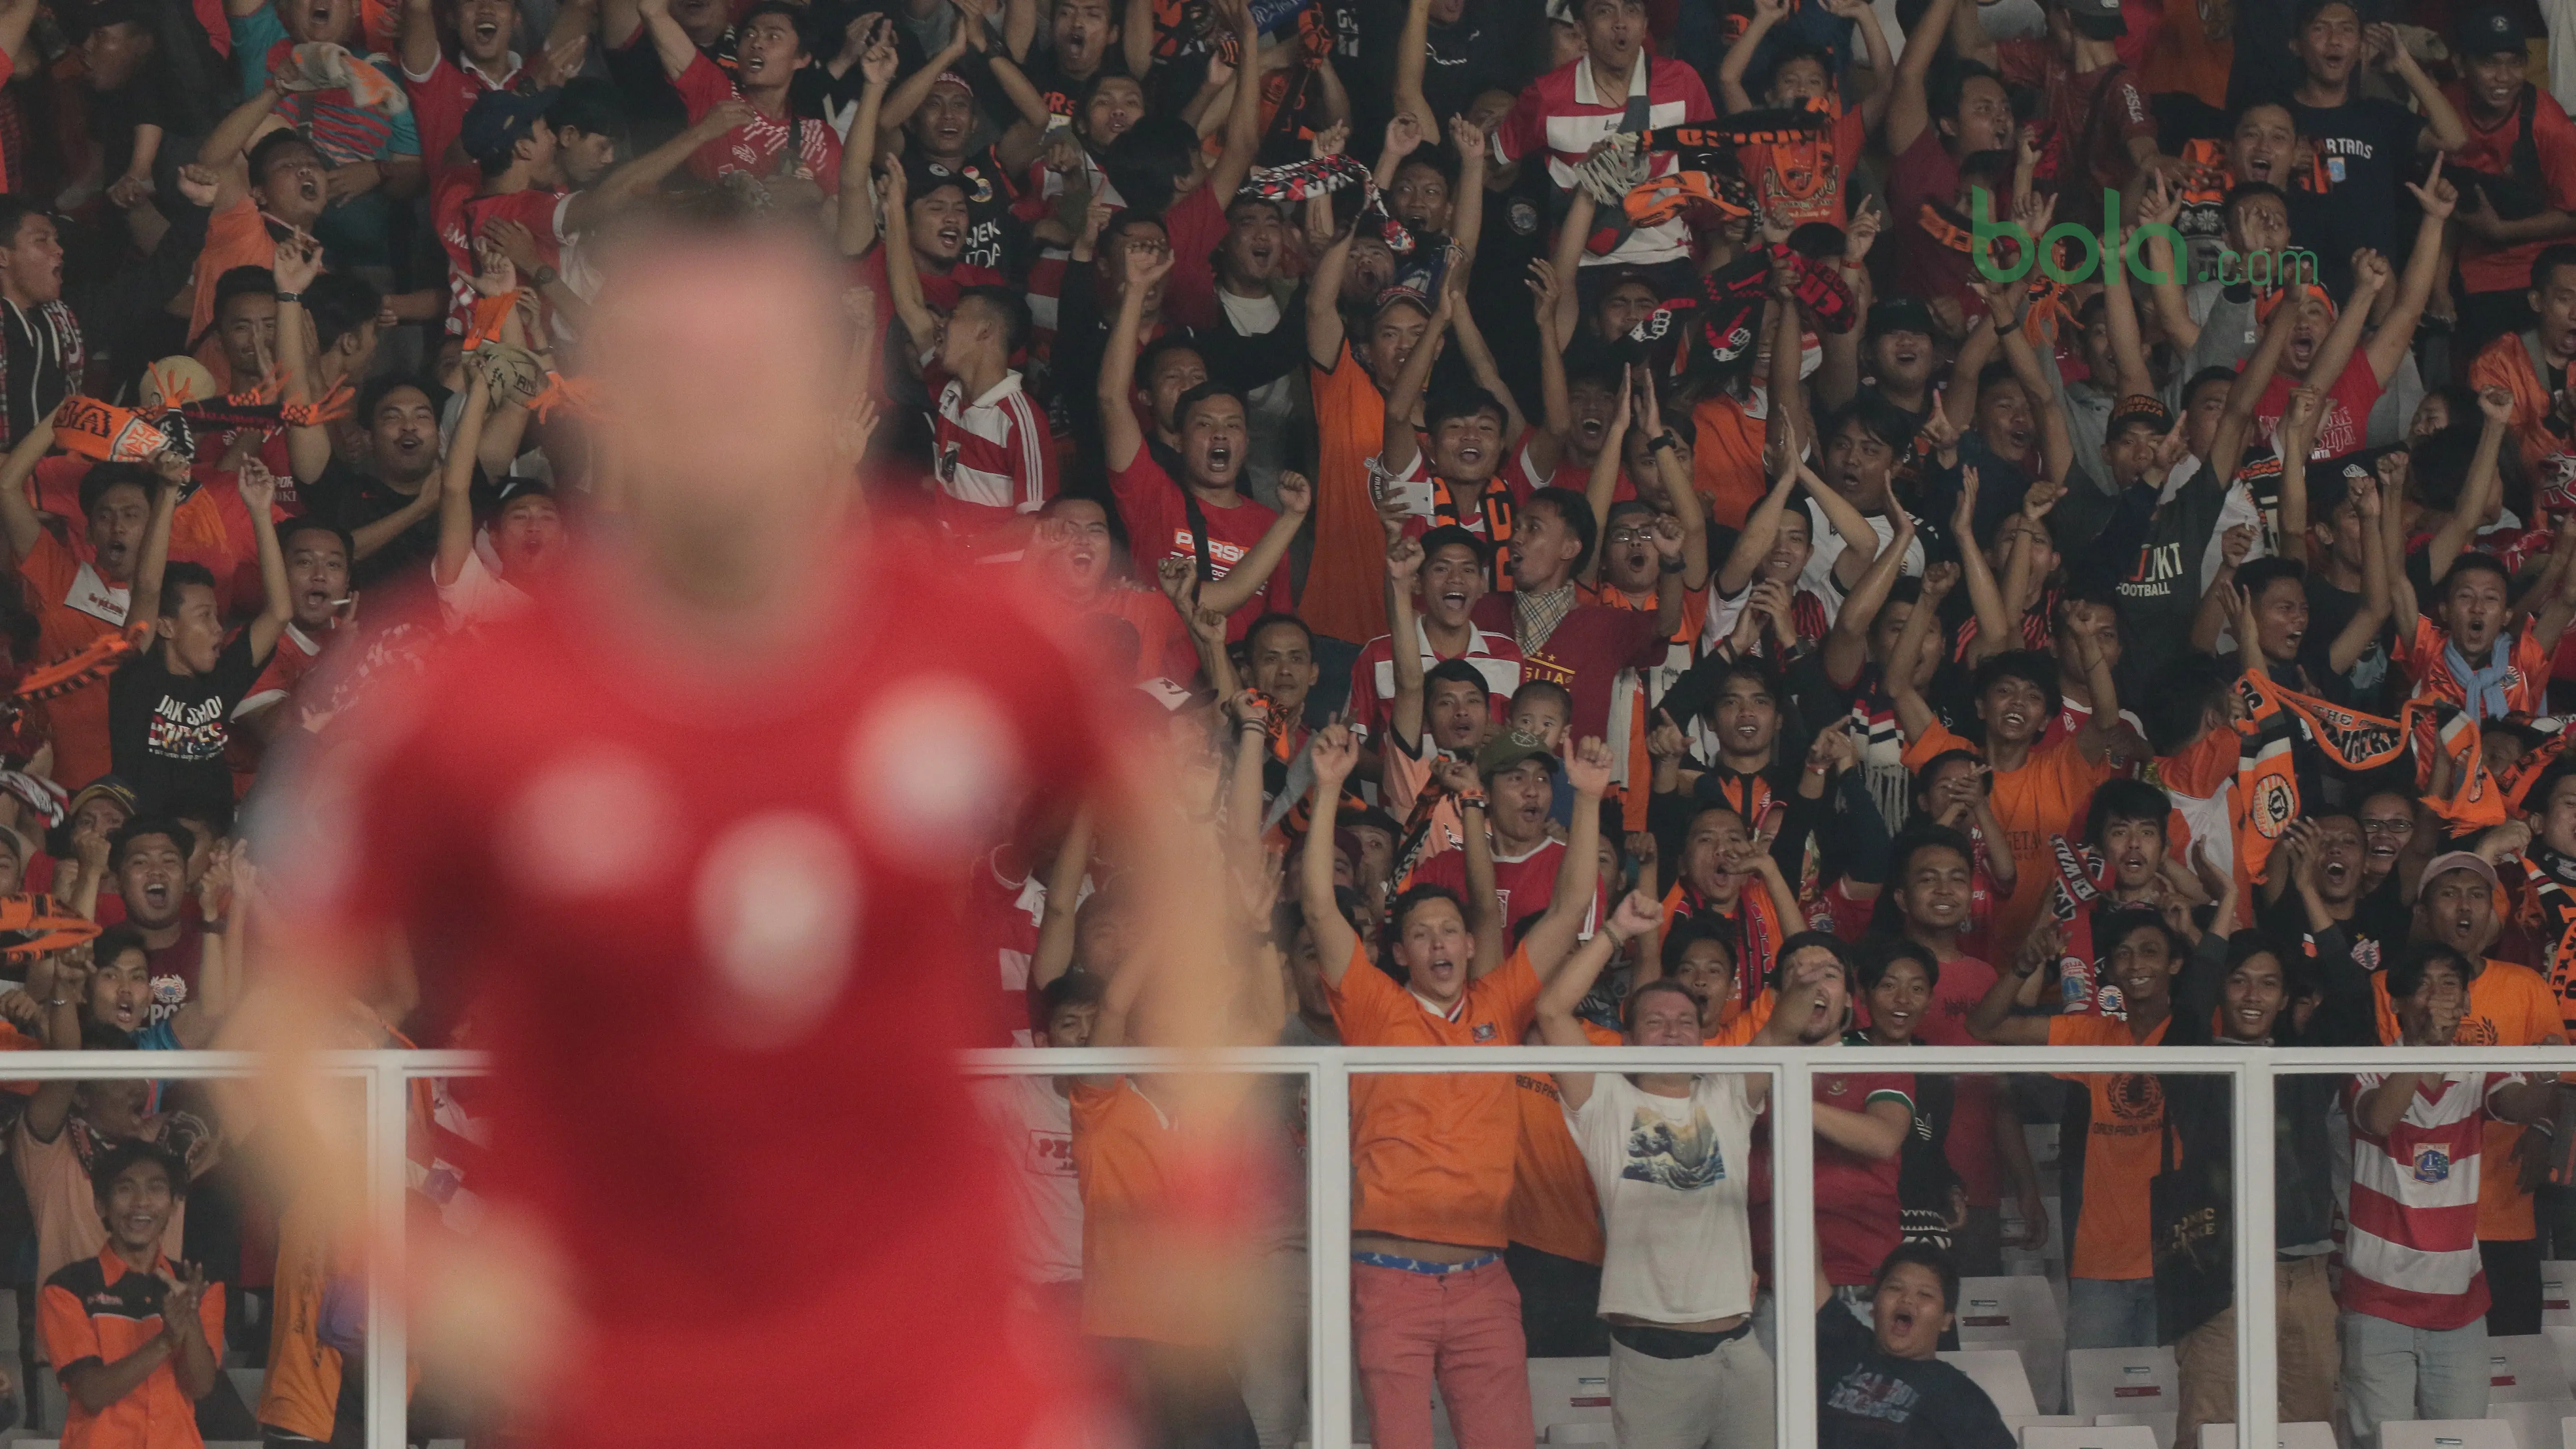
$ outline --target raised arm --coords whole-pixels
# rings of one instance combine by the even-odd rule
[[[971,45],[970,18],[961,16],[944,48],[928,57],[922,67],[903,77],[886,96],[879,114],[879,136],[898,131],[920,107],[937,84],[940,76],[961,59]],[[892,148],[901,149],[904,140],[899,134],[886,138]],[[878,149],[873,136],[865,148],[873,152]],[[854,125],[850,135],[859,135]]]
[[[701,57],[697,47],[670,12],[670,0],[637,0],[637,11],[667,76],[675,81]]]
[[[2060,951],[2062,928],[2053,920],[2045,920],[2029,934],[2009,965],[1969,1013],[1965,1023],[1970,1034],[1985,1042],[2009,1045],[2048,1045],[2050,1040],[2047,1016],[2014,1016],[2013,1009],[2027,984]]]
[[[2414,334],[2433,291],[2445,274],[2443,241],[2446,223],[2456,210],[2459,195],[2453,183],[2441,175],[2444,157],[2436,155],[2424,184],[2405,183],[2423,210],[2418,236],[2392,310],[2362,349],[2376,381],[2385,386],[2395,375],[2414,340]]]
[[[2295,321],[2294,309],[2302,304],[2295,294],[2285,295],[2265,328],[2255,351],[2231,386],[2205,465],[2213,477],[2232,480],[2242,458],[2254,421],[2254,411],[2274,375]],[[2367,307],[2367,297],[2357,296],[2350,305],[2359,308]],[[2311,381],[2318,379],[2317,370],[2311,368]]]
[[[1911,663],[1918,658],[1931,629],[1933,619],[1955,580],[1955,569],[1928,568],[1923,581],[1922,596],[1910,614],[1891,650],[1884,681],[1899,723],[1909,745],[1919,740],[1936,723],[1934,713],[1920,695]]]
[[[1356,229],[1339,234],[1318,258],[1306,286],[1305,319],[1309,362],[1316,368],[1330,369],[1337,364],[1346,338],[1346,325],[1339,306],[1339,295]]]
[[[1435,135],[1439,120],[1422,88],[1428,61],[1428,34],[1431,0],[1409,0],[1397,40],[1393,93],[1396,111],[1413,116],[1422,135]]]
[[[1598,843],[1601,800],[1608,788],[1614,756],[1602,740],[1587,737],[1578,743],[1569,740],[1563,763],[1565,775],[1575,792],[1565,851],[1548,910],[1523,938],[1522,945],[1542,982],[1552,980],[1564,963],[1578,935],[1595,908],[1600,873]]]
[[[1892,520],[1894,535],[1847,594],[1824,641],[1822,663],[1828,679],[1840,683],[1856,681],[1866,660],[1868,634],[1901,571],[1915,532],[1911,518],[1900,509]]]
[[[1385,400],[1380,467],[1389,478],[1405,477],[1421,454],[1413,420],[1432,370],[1457,310],[1457,288],[1445,278],[1433,313],[1419,342],[1412,348]]]
[[[1587,1046],[1592,1042],[1573,1013],[1597,981],[1602,969],[1636,939],[1651,943],[1660,922],[1660,907],[1652,896],[1634,891],[1622,899],[1598,933],[1580,945],[1543,988],[1535,1004],[1536,1024],[1544,1043],[1553,1046]],[[1569,1108],[1579,1110],[1588,1100],[1595,1083],[1595,1074],[1584,1072],[1557,1073],[1561,1098]]]
[[[1682,587],[1692,591],[1706,589],[1712,572],[1704,506],[1679,455],[1678,446],[1664,425],[1657,388],[1651,371],[1642,365],[1630,368],[1639,423],[1649,439],[1649,453],[1666,496],[1669,517],[1678,528],[1682,539]]]
[[[2391,616],[2392,600],[2388,565],[2379,532],[2390,523],[2383,512],[2376,479],[2355,480],[2349,492],[2361,523],[2363,542],[2363,605],[2330,644],[2328,667],[2338,674],[2348,671],[2370,647]]]
[[[188,480],[187,461],[176,453],[166,451],[153,457],[152,466],[157,476],[146,533],[131,590],[127,619],[129,629],[138,624],[149,627],[158,616],[179,489]]]
[[[1525,447],[1535,477],[1551,477],[1563,453],[1563,442],[1574,426],[1564,359],[1567,320],[1563,311],[1572,298],[1575,273],[1570,264],[1562,268],[1551,262],[1531,262],[1530,270],[1538,335],[1542,420],[1528,435]],[[1576,206],[1588,206],[1588,194],[1576,191]],[[1570,232],[1577,223],[1569,216],[1564,225]]]
[[[1277,479],[1278,512],[1254,547],[1240,561],[1230,567],[1223,578],[1201,582],[1201,606],[1229,615],[1251,601],[1267,585],[1303,527],[1312,505],[1312,485],[1302,474],[1284,469]]]
[[[1171,271],[1174,260],[1166,250],[1129,247],[1120,254],[1126,271],[1115,317],[1106,340],[1096,385],[1096,400],[1100,409],[1104,460],[1114,474],[1130,466],[1144,446],[1144,434],[1136,420],[1131,400],[1134,370],[1139,348],[1144,298],[1156,282]]]
[[[2079,666],[2085,675],[2093,706],[2084,726],[2075,734],[2075,742],[2087,763],[2100,764],[2127,730],[2120,717],[2120,706],[2114,686],[2113,669],[2090,633],[2077,636]]]
[[[1075,812],[1046,875],[1044,903],[1037,940],[1031,959],[1029,985],[1033,991],[1042,990],[1067,972],[1073,964],[1077,937],[1076,926],[1081,889],[1093,852],[1097,817],[1088,803]]]
[[[28,495],[27,485],[38,465],[49,452],[55,435],[51,412],[39,416],[32,427],[11,447],[4,464],[0,464],[0,530],[5,530],[13,562],[25,560],[44,532],[42,522]]]
[[[255,456],[245,460],[237,474],[237,490],[250,519],[263,590],[263,610],[245,625],[254,664],[264,666],[293,613],[293,599],[273,515],[278,480]]]
[[[1389,716],[1393,747],[1411,751],[1424,734],[1425,673],[1415,641],[1417,636],[1412,599],[1415,583],[1425,556],[1419,540],[1398,534],[1389,543],[1386,555],[1386,591],[1394,690]]]
[[[1984,552],[1975,538],[1973,523],[1980,476],[1975,468],[1962,469],[1960,497],[1951,523],[1960,558],[1961,570],[1981,636],[2000,639],[2017,637],[2016,621],[1994,577]]]
[[[1329,984],[1339,987],[1358,945],[1358,936],[1341,914],[1334,895],[1333,833],[1342,785],[1357,764],[1358,744],[1345,725],[1331,723],[1312,737],[1308,752],[1314,775],[1312,819],[1300,856],[1300,898],[1322,975]]]
[[[1780,524],[1799,487],[1797,460],[1793,456],[1776,464],[1774,486],[1747,516],[1744,526],[1716,574],[1715,585],[1721,595],[1730,598],[1743,592],[1751,583],[1756,571],[1775,545]]]
[[[2381,22],[2367,27],[2364,38],[2373,57],[2382,61],[2406,88],[2427,125],[2418,149],[2457,153],[2469,147],[2469,131],[2446,95],[2403,45],[2393,25]]]
[[[1932,123],[1928,107],[1927,78],[1960,0],[1933,0],[1908,30],[1904,50],[1896,65],[1894,81],[1885,114],[1885,139],[1890,155],[1902,156]]]
[[[444,586],[455,585],[473,548],[474,525],[471,496],[471,484],[489,401],[488,385],[480,369],[468,365],[468,395],[442,466],[443,476],[439,506],[439,540],[433,563],[433,581]]]
[[[2500,485],[2499,455],[2509,427],[2510,394],[2499,387],[2481,393],[2482,432],[2453,512],[2428,543],[2426,560],[2432,579],[2439,581],[2459,554],[2469,546],[2482,523],[2489,500]]]
[[[2168,234],[2162,230],[2146,230],[2145,268],[2152,301],[2167,338],[2178,349],[2187,353],[2198,340],[2201,328],[2190,316],[2183,268],[2178,265]],[[2180,215],[2183,198],[2164,175],[2149,175],[2141,200],[2140,226],[2173,227]]]
[[[1825,10],[1831,15],[1851,22],[1862,43],[1866,67],[1875,83],[1859,104],[1865,130],[1875,133],[1880,130],[1891,105],[1895,64],[1892,50],[1873,5],[1866,0],[1825,0]]]
[[[1834,579],[1847,591],[1856,585],[1881,548],[1880,538],[1865,515],[1820,478],[1802,461],[1798,468],[1798,479],[1808,495],[1824,513],[1828,522],[1847,544],[1833,566]]]
[[[1202,181],[1221,207],[1240,189],[1253,163],[1260,139],[1260,86],[1237,75],[1222,151]],[[1245,74],[1256,69],[1260,52],[1260,27],[1246,0],[1214,0],[1213,9],[1217,24],[1230,27],[1240,39]]]
[[[1753,11],[1742,34],[1727,50],[1717,71],[1718,102],[1728,114],[1754,109],[1754,103],[1744,84],[1751,61],[1766,36],[1788,14],[1787,0],[1754,0]]]

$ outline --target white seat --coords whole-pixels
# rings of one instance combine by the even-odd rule
[[[2158,1449],[2151,1430],[2141,1426],[2036,1427],[2023,1430],[2020,1449]]]
[[[260,1404],[264,1388],[265,1370],[256,1368],[229,1368],[224,1371],[231,1380],[244,1405],[255,1412]]]
[[[2540,1266],[2544,1328],[2552,1326],[2576,1326],[2576,1261],[2560,1260],[2546,1260]]]
[[[2512,1427],[2521,1449],[2563,1449],[2562,1418],[2576,1414],[2576,1399],[2561,1399],[2546,1401],[2491,1401],[2488,1418],[2507,1422]]]
[[[2544,1402],[2572,1397],[2567,1370],[2560,1363],[2556,1342],[2545,1335],[2490,1336],[2487,1346],[2491,1370],[2490,1403]]]
[[[2020,1354],[2011,1349],[1968,1349],[1939,1353],[1938,1358],[1959,1368],[1986,1393],[2000,1415],[2036,1416],[2038,1411]]]
[[[2501,1420],[2480,1420],[2393,1421],[2380,1426],[2380,1449],[2519,1449],[2512,1429]]]
[[[1579,1444],[1615,1445],[1614,1427],[1610,1422],[1595,1423],[1563,1423],[1541,1427],[1540,1442],[1551,1446]]]
[[[2094,1423],[2098,1426],[2133,1426],[2146,1428],[2154,1437],[2158,1449],[2173,1449],[2178,1427],[2178,1413],[2116,1413],[2097,1416]]]
[[[2576,1446],[2576,1415],[2560,1419],[2560,1443],[2563,1449],[2568,1449],[2568,1446]]]
[[[2178,1372],[2170,1346],[2072,1350],[2067,1354],[2068,1411],[2093,1417],[2098,1423],[2102,1415],[2169,1415],[2178,1407]]]
[[[2044,1276],[2024,1275],[1964,1278],[1961,1283],[1957,1321],[1961,1348],[2009,1348],[2020,1353],[2037,1405],[2052,1411],[2064,1403],[2063,1373],[2065,1338],[2062,1316],[2052,1284]]]
[[[2028,1416],[2008,1415],[2003,1417],[2007,1428],[2016,1432],[2029,1427],[2085,1427],[2088,1421],[2074,1415],[2032,1415]]]
[[[2279,1425],[2278,1449],[2337,1449],[2331,1424],[2317,1422],[2292,1422]],[[2202,1425],[2199,1449],[2240,1449],[2236,1426],[2232,1423],[2214,1423]]]
[[[1607,1383],[1608,1359],[1604,1357],[1533,1358],[1526,1361],[1535,1425],[1543,1430],[1555,1425],[1610,1425],[1612,1418]],[[1580,1439],[1550,1439],[1562,1443],[1588,1442]]]

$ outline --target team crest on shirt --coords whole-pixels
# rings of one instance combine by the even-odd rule
[[[2449,1155],[2430,1145],[2418,1149],[2412,1164],[2412,1175],[2416,1181],[2429,1184],[2443,1182],[2449,1177],[2452,1164]]]
[[[164,975],[152,978],[150,985],[152,1001],[156,1006],[175,1007],[184,1004],[187,994],[187,983],[178,975]]]
[[[1516,198],[1509,203],[1506,216],[1507,224],[1515,235],[1528,236],[1536,234],[1539,224],[1539,215],[1536,206],[1528,199]]]
[[[1847,1081],[1838,1077],[1829,1079],[1826,1089],[1827,1095],[1833,1097],[1840,1097],[1847,1094],[1848,1086]]]
[[[2354,962],[2366,972],[2375,972],[2380,969],[2382,962],[2381,944],[2375,940],[2365,939],[2354,943],[2351,954]]]
[[[1489,1022],[1479,1022],[1471,1030],[1471,1039],[1477,1043],[1486,1043],[1494,1040],[1498,1034],[1496,1025]]]

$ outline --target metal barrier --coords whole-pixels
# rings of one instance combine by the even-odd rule
[[[1818,1070],[1850,1070],[1857,1054],[1873,1069],[1947,1073],[2126,1071],[2227,1076],[2231,1081],[2240,1443],[2263,1446],[2277,1440],[2274,1251],[2273,1086],[2279,1076],[2398,1070],[2576,1071],[2576,1047],[2335,1049],[2008,1047],[1810,1048],[1279,1048],[1200,1054],[1155,1050],[993,1050],[964,1053],[965,1069],[976,1076],[1195,1070],[1302,1076],[1308,1085],[1309,1415],[1314,1449],[1350,1449],[1352,1417],[1348,1245],[1351,1229],[1347,1173],[1314,1168],[1350,1159],[1349,1083],[1353,1074],[1603,1070],[1766,1073],[1770,1078],[1777,1286],[1803,1285],[1814,1255],[1812,1078]],[[323,1075],[365,1078],[369,1128],[365,1148],[385,1271],[399,1278],[405,1213],[408,1086],[414,1079],[480,1075],[485,1060],[474,1052],[319,1053],[313,1060]],[[260,1059],[240,1052],[13,1052],[4,1070],[10,1080],[243,1078],[260,1070]],[[370,1301],[367,1441],[371,1449],[404,1449],[407,1327],[385,1294]],[[1807,1445],[1816,1441],[1815,1344],[1801,1313],[1783,1311],[1777,1364],[1778,1444]]]

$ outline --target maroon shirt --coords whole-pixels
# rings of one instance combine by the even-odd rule
[[[1605,737],[1613,684],[1621,668],[1652,668],[1664,662],[1668,645],[1657,625],[1657,612],[1578,605],[1568,613],[1538,650],[1524,650],[1523,680],[1550,680],[1570,690],[1574,702],[1570,733],[1573,738]],[[1470,619],[1479,628],[1516,638],[1514,594],[1493,593],[1477,601]]]

